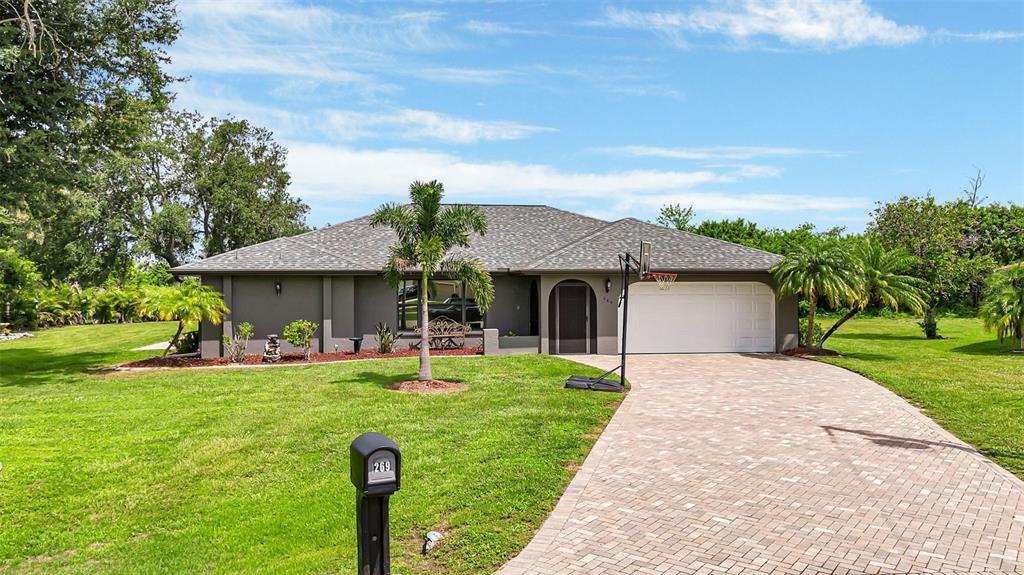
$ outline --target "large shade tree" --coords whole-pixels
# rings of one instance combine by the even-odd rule
[[[940,203],[930,194],[923,197],[901,197],[896,201],[880,205],[875,209],[869,229],[887,249],[901,248],[918,258],[909,273],[924,280],[923,288],[927,294],[924,327],[927,338],[937,337],[937,312],[940,307],[962,303],[974,303],[974,294],[980,293],[984,278],[997,264],[984,246],[984,237],[979,232],[979,209],[964,200]]]
[[[44,276],[101,282],[110,268],[126,265],[129,248],[123,241],[123,220],[106,216],[118,200],[105,194],[103,172],[114,156],[134,154],[154,115],[167,109],[172,97],[168,89],[174,79],[163,67],[169,61],[165,50],[177,37],[179,27],[174,0],[1,0],[0,5],[0,244],[13,247],[36,263]],[[11,216],[9,225],[2,222],[4,214]]]
[[[411,204],[388,203],[379,207],[371,217],[371,226],[391,228],[397,236],[397,241],[391,246],[384,270],[385,279],[396,290],[407,275],[419,273],[419,324],[421,328],[419,381],[432,381],[429,348],[429,330],[428,295],[431,278],[438,275],[462,281],[466,287],[474,290],[477,306],[485,312],[493,301],[494,291],[491,277],[476,258],[451,252],[457,248],[469,248],[472,234],[484,235],[487,230],[487,220],[479,207],[466,205],[442,205],[443,185],[437,181],[424,182],[416,181],[410,185]]]
[[[230,311],[226,305],[221,294],[202,284],[197,279],[189,279],[177,285],[152,287],[147,290],[139,307],[144,314],[154,316],[161,320],[177,320],[178,324],[176,332],[163,353],[164,357],[177,345],[181,335],[187,325],[200,323],[204,319],[216,325],[220,324],[224,315]]]
[[[989,277],[986,283],[985,296],[980,307],[980,315],[987,329],[995,329],[1001,342],[1004,337],[1012,336],[1020,342],[1020,350],[1024,352],[1024,264],[1015,264],[998,270]]]
[[[804,297],[808,304],[807,329],[804,341],[808,347],[817,347],[820,343],[814,341],[814,327],[816,310],[819,297],[835,308],[843,303],[853,305],[858,301],[857,284],[862,272],[856,259],[837,241],[822,240],[800,248],[791,253],[771,270],[777,286],[778,296],[797,295]]]
[[[904,274],[916,263],[916,258],[901,250],[886,250],[876,239],[868,238],[857,243],[850,254],[858,265],[859,277],[855,278],[854,292],[855,300],[848,312],[835,322],[823,335],[818,344],[820,348],[827,339],[847,321],[869,306],[885,307],[896,311],[902,308],[921,314],[927,306],[926,295],[921,288],[923,281],[916,277]]]

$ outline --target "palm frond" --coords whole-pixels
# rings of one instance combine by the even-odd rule
[[[439,213],[435,229],[435,235],[439,237],[445,245],[446,250],[455,247],[469,247],[471,233],[485,235],[487,231],[487,220],[481,209],[475,206],[459,204],[448,207]]]
[[[494,301],[494,290],[492,278],[478,259],[464,256],[450,256],[442,261],[439,267],[439,271],[448,277],[462,281],[466,287],[473,290],[476,303],[481,311],[486,311]]]
[[[406,206],[392,202],[381,205],[370,217],[370,227],[388,227],[396,233],[401,243],[412,243],[417,235],[417,225],[416,218],[410,206]]]
[[[221,294],[191,278],[173,287],[154,287],[147,290],[142,302],[142,309],[148,314],[163,320],[175,320],[193,324],[205,320],[217,325],[221,323],[224,315],[230,312]]]
[[[398,289],[407,272],[414,264],[415,256],[413,247],[407,244],[399,243],[389,247],[389,255],[386,261],[383,271],[384,279],[392,289]]]
[[[861,296],[863,281],[863,269],[846,250],[837,244],[822,242],[821,244],[809,247],[803,247],[793,252],[771,270],[775,280],[779,298],[788,295],[802,295],[809,298],[821,297],[835,308],[844,303],[855,305]]]
[[[438,215],[441,209],[441,201],[444,192],[443,184],[435,180],[428,182],[415,181],[410,186],[410,195],[417,222],[418,231],[423,235],[433,235]]]
[[[923,313],[926,306],[926,296],[921,288],[923,281],[918,278],[903,273],[913,266],[917,258],[901,250],[886,250],[875,238],[869,238],[856,245],[853,255],[860,261],[864,274],[865,297],[862,301],[862,307],[869,305],[880,305],[898,311],[901,305],[919,314]]]

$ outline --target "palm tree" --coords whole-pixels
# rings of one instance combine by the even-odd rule
[[[1020,340],[1020,350],[1024,352],[1024,267],[1018,264],[1004,267],[992,274],[986,282],[985,295],[980,308],[980,314],[984,322],[986,329],[996,329],[999,340],[1011,335],[1015,338]]]
[[[393,289],[398,289],[405,275],[418,270],[420,274],[420,287],[418,291],[421,334],[418,381],[432,381],[429,350],[429,332],[428,295],[431,278],[438,273],[450,278],[460,280],[475,292],[476,302],[481,311],[486,311],[493,300],[494,292],[491,277],[476,258],[448,253],[454,248],[469,248],[471,233],[485,235],[487,228],[486,218],[478,207],[465,205],[442,205],[443,185],[435,180],[425,183],[418,181],[411,183],[410,190],[411,204],[386,203],[378,208],[371,217],[370,226],[391,228],[397,235],[397,242],[391,246],[383,275]]]
[[[144,294],[140,307],[144,314],[154,316],[161,320],[178,320],[177,330],[163,354],[164,358],[178,342],[186,324],[198,323],[205,319],[216,325],[221,323],[223,315],[230,312],[224,302],[221,294],[193,279],[189,279],[175,286],[163,287],[150,287]]]
[[[854,304],[857,300],[857,285],[861,272],[859,265],[837,241],[822,240],[808,246],[803,246],[786,256],[784,260],[771,269],[777,288],[779,298],[789,295],[802,295],[808,302],[808,322],[805,340],[806,345],[813,347],[820,345],[813,341],[815,315],[818,299],[823,297],[831,306],[836,307],[843,303]]]
[[[852,253],[860,268],[861,276],[858,280],[855,302],[847,313],[826,331],[818,343],[819,348],[842,325],[868,306],[874,305],[898,311],[901,305],[917,314],[922,314],[927,305],[925,299],[926,295],[921,288],[922,280],[917,277],[901,274],[915,264],[916,258],[901,250],[886,251],[873,237],[856,244]]]

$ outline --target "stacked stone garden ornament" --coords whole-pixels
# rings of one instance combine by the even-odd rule
[[[268,334],[266,343],[265,343],[263,356],[262,358],[263,362],[271,362],[271,363],[280,361],[281,357],[280,344],[278,340],[278,335],[274,334]]]

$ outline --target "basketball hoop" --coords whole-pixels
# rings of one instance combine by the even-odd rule
[[[646,276],[653,278],[658,284],[658,289],[664,291],[668,291],[677,278],[677,273],[665,272],[649,272]]]

